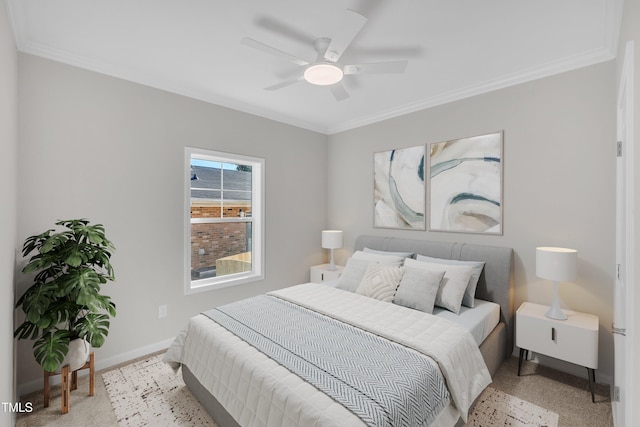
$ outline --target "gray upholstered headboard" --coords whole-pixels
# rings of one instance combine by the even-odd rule
[[[470,244],[455,242],[442,242],[401,238],[374,236],[358,236],[355,242],[354,250],[361,250],[365,247],[372,249],[401,252],[411,252],[422,255],[440,258],[470,261],[484,261],[485,265],[476,290],[476,297],[481,299],[495,302],[501,306],[501,321],[505,323],[507,331],[507,356],[511,354],[513,350],[514,313],[513,290],[513,248]]]

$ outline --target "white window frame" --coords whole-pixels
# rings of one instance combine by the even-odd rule
[[[265,160],[260,158],[189,147],[185,147],[184,170],[184,270],[185,295],[187,295],[264,280],[264,192]],[[250,220],[252,224],[252,271],[237,273],[216,277],[195,280],[191,280],[191,222],[202,222],[198,219],[191,220],[191,158],[227,163],[252,165],[252,197],[251,206],[252,214]]]

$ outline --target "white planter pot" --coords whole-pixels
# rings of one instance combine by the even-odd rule
[[[79,369],[85,364],[89,357],[90,353],[91,347],[89,343],[83,339],[78,339],[72,340],[69,344],[69,350],[63,361],[60,366],[62,367],[69,364],[70,371],[74,371]]]

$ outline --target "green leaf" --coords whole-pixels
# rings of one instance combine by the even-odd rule
[[[27,290],[19,302],[21,301],[22,307],[28,321],[37,324],[48,309],[51,301],[55,299],[54,294],[56,290],[56,285],[50,282],[48,283],[36,283]]]
[[[84,260],[81,251],[76,248],[71,250],[69,254],[64,261],[65,261],[65,263],[72,267],[78,267],[82,264]]]
[[[107,311],[111,317],[115,317],[116,315],[116,307],[109,296],[102,295],[98,295],[95,300],[99,303],[100,309],[103,309]]]
[[[75,269],[70,269],[67,274],[60,278],[60,287],[62,295],[69,296],[79,305],[91,305],[93,299],[99,294],[100,286],[100,279],[97,273],[90,267]]]
[[[42,246],[39,251],[42,253],[47,253],[63,245],[69,240],[69,236],[64,233],[59,233],[51,236],[43,242]]]
[[[25,257],[34,250],[41,247],[43,242],[49,238],[50,233],[54,231],[52,228],[40,234],[28,237],[25,241],[23,248],[22,253]]]
[[[100,306],[96,298],[99,294],[100,286],[100,279],[96,272],[89,268],[81,270],[75,277],[76,279],[76,285],[75,285],[77,292],[76,300],[77,304],[87,306],[90,310],[95,311],[99,310]]]
[[[45,371],[54,372],[58,370],[68,351],[68,347],[70,339],[70,335],[69,331],[63,330],[58,330],[54,332],[46,332],[34,343],[34,355],[37,362],[42,366]]]
[[[68,325],[70,321],[72,321],[82,309],[82,307],[69,300],[63,299],[58,299],[51,302],[48,309],[41,318],[37,325],[39,328],[44,330],[52,328],[62,324]],[[67,326],[63,329],[69,329]]]
[[[108,315],[99,313],[88,313],[78,324],[78,329],[79,335],[91,343],[92,347],[99,348],[104,344],[110,324]]]
[[[49,254],[39,254],[34,256],[30,259],[28,263],[23,269],[23,273],[30,273],[32,272],[50,268],[58,261]]]
[[[95,225],[86,227],[86,234],[90,242],[99,245],[108,244],[107,240],[104,233],[104,227],[100,224]]]
[[[32,339],[30,340],[36,339],[40,332],[40,329],[36,325],[28,321],[24,321],[14,332],[14,337],[21,339]]]

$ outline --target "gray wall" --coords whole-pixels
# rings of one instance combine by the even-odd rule
[[[605,63],[474,97],[333,135],[329,139],[328,227],[345,230],[345,249],[337,253],[337,261],[344,262],[357,235],[369,234],[452,241],[463,240],[467,242],[513,247],[515,251],[515,302],[517,308],[524,300],[548,305],[552,297],[552,284],[535,277],[535,247],[540,246],[562,246],[579,250],[578,278],[575,282],[561,285],[560,294],[562,307],[598,315],[600,319],[600,353],[599,380],[611,381],[613,370],[612,338],[609,331],[612,319],[615,213],[615,61]],[[495,132],[504,129],[504,219],[502,236],[490,236],[421,231],[403,231],[373,228],[373,152]],[[564,369],[585,376],[584,370],[568,365],[560,365]]]
[[[174,337],[191,316],[205,309],[245,297],[308,280],[309,266],[322,262],[320,235],[326,221],[326,136],[180,96],[29,55],[19,54],[19,203],[18,238],[21,243],[28,236],[51,227],[57,219],[84,217],[104,225],[117,250],[112,260],[118,281],[103,288],[117,304],[118,314],[112,323],[106,345],[96,352],[97,363],[117,362]],[[187,296],[183,296],[183,170],[185,145],[266,158],[266,279],[261,282]],[[20,341],[18,348],[18,384],[40,386],[41,372],[33,360],[30,342]],[[158,319],[159,304],[168,304],[168,318]],[[18,277],[20,293],[26,288],[23,277]]]
[[[12,285],[14,281],[17,211],[17,149],[18,145],[17,126],[17,55],[4,0],[0,5],[0,95],[0,155],[0,222],[0,290],[0,343],[4,343],[0,347],[0,402],[15,402],[14,392],[13,345],[13,314],[14,290]],[[11,414],[0,410],[0,425],[8,426],[13,424]]]

